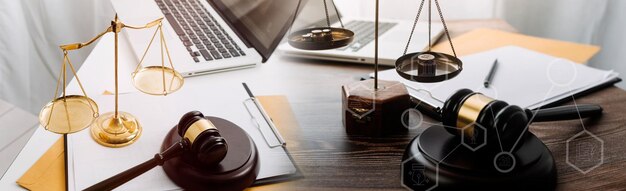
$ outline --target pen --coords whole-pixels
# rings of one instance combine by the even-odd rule
[[[243,86],[246,91],[250,97],[250,101],[251,99],[252,101],[259,110],[262,116],[266,122],[269,126],[273,133],[274,133],[280,144],[280,146],[284,146],[283,147],[287,144],[286,143],[274,125],[271,121],[270,117],[267,114],[247,85],[246,83],[242,83]]]
[[[498,62],[498,60],[496,59],[493,64],[487,76],[484,81],[484,87],[487,88],[488,88],[492,80],[494,75],[495,75],[495,72],[497,68]]]

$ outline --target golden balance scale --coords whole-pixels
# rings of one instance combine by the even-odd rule
[[[129,145],[136,141],[141,136],[142,128],[138,120],[129,113],[118,111],[118,34],[123,28],[142,29],[157,27],[152,38],[132,75],[133,85],[141,92],[152,95],[166,95],[180,89],[184,83],[183,77],[174,69],[167,46],[163,36],[162,25],[162,17],[143,26],[132,26],[122,23],[116,15],[110,26],[105,30],[92,39],[84,43],[69,44],[60,46],[64,55],[62,67],[58,79],[53,100],[44,106],[39,115],[40,123],[46,130],[66,136],[70,133],[74,133],[90,127],[92,138],[101,145],[109,147],[121,147]],[[95,101],[88,97],[78,76],[68,56],[68,51],[80,49],[91,44],[109,32],[113,32],[115,39],[115,111],[106,113],[100,115]],[[157,34],[160,36],[161,65],[143,67],[142,63]],[[66,95],[67,65],[75,76],[83,95]],[[165,60],[164,49],[169,63],[169,67],[165,67]],[[58,90],[62,82],[62,95],[58,97]]]
[[[379,137],[393,134],[406,133],[408,129],[403,126],[401,119],[404,111],[410,107],[411,99],[406,88],[401,82],[378,80],[379,20],[379,0],[375,0],[375,11],[374,42],[374,78],[362,81],[353,82],[342,86],[343,121],[347,134],[365,135],[373,137]],[[422,0],[409,36],[403,55],[396,60],[396,71],[399,75],[407,80],[422,83],[435,83],[454,78],[462,71],[462,61],[457,58],[438,0],[434,0],[436,7],[454,55],[430,51],[433,44],[431,40],[432,10],[432,0],[428,0],[428,51],[407,53],[410,43],[426,0]],[[312,51],[333,49],[349,45],[354,39],[354,33],[344,27],[340,17],[338,19],[342,27],[338,28],[331,27],[330,19],[328,13],[327,0],[322,0],[324,4],[327,26],[321,27],[308,28],[291,33],[288,37],[289,44],[295,48]],[[301,4],[300,0],[295,10],[297,16]],[[338,15],[334,1],[330,0]],[[295,15],[292,22],[297,21]]]

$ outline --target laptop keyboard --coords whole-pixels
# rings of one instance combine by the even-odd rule
[[[370,42],[374,41],[374,33],[375,23],[372,21],[351,21],[345,25],[345,28],[352,30],[355,34],[355,40],[350,44],[344,47],[337,49],[342,50],[356,52],[367,45]],[[383,22],[379,22],[379,36],[382,35],[398,23]]]
[[[209,14],[205,7],[200,4],[198,0],[155,0],[164,15],[186,48],[190,55],[196,63],[203,61],[207,61],[231,58],[234,57],[245,56],[245,54],[241,49],[225,31],[223,27],[218,24],[214,17]]]

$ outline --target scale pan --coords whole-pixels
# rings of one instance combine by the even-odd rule
[[[143,68],[137,72],[132,74],[133,80],[133,85],[140,91],[147,94],[154,95],[166,95],[174,92],[180,89],[184,85],[184,80],[181,74],[174,70],[168,67],[158,66],[149,66]]]
[[[427,82],[425,83],[439,82],[451,79],[458,75],[462,70],[462,62],[457,58],[447,54],[435,52],[417,52],[404,55],[396,60],[396,70],[399,75],[408,80],[419,82]]]
[[[354,37],[354,32],[342,28],[322,27],[316,28],[310,28],[297,31],[292,33],[288,36],[288,40],[289,44],[295,48],[306,50],[325,50],[343,47],[349,44],[353,41]]]
[[[56,98],[43,107],[39,115],[39,122],[46,130],[60,134],[67,134],[80,131],[90,126],[98,116],[98,106],[93,100],[85,96],[75,95],[67,95],[67,96]]]

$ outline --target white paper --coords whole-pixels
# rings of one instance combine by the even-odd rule
[[[433,106],[442,107],[445,100],[457,90],[465,88],[482,93],[490,97],[507,102],[524,108],[535,109],[552,102],[603,83],[616,77],[616,73],[593,68],[567,60],[540,53],[519,47],[510,46],[466,56],[460,58],[463,62],[463,71],[453,79],[437,83],[420,83],[407,80],[399,76],[395,70],[389,70],[379,73],[379,79],[399,81],[405,84],[411,96],[418,98]],[[499,64],[489,87],[485,88],[483,84],[485,78],[489,72],[493,63],[497,59]],[[428,92],[435,98],[429,97]]]
[[[143,128],[143,132],[138,141],[128,146],[120,148],[108,148],[100,145],[93,141],[89,134],[89,129],[71,135],[70,141],[71,167],[74,173],[71,177],[72,190],[81,190],[152,158],[154,154],[159,152],[163,139],[167,133],[178,121],[184,113],[194,110],[200,111],[206,116],[215,116],[231,121],[244,129],[254,139],[260,158],[260,171],[256,179],[261,179],[274,176],[295,173],[296,169],[283,147],[270,148],[263,139],[259,130],[244,106],[243,101],[249,97],[240,83],[225,83],[213,81],[198,85],[191,84],[184,87],[178,92],[165,96],[152,96],[139,93],[120,95],[120,110],[130,113],[137,117]],[[118,190],[174,190],[179,189],[173,182],[169,180],[161,167],[157,167],[119,187]],[[114,96],[93,96],[94,100],[99,104],[101,112],[113,111]]]

